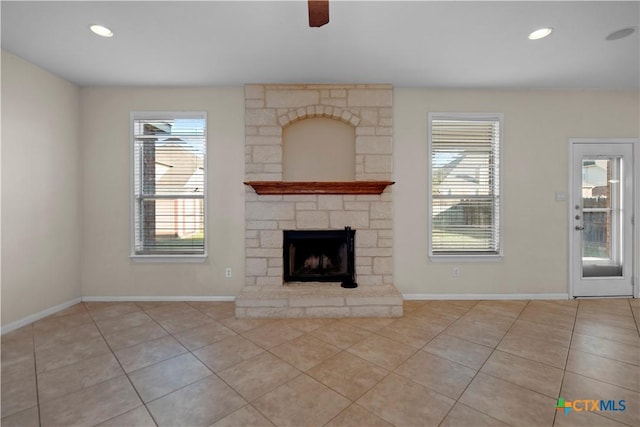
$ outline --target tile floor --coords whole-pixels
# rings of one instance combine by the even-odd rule
[[[83,303],[2,336],[1,426],[243,426],[507,426],[640,426],[640,376],[639,300],[615,299],[568,301],[406,301],[403,318],[297,319],[234,319],[234,303],[190,302]],[[582,399],[626,400],[626,411],[570,412],[565,415],[554,408],[560,395],[567,401]]]

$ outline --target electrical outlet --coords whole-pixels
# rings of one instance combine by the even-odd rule
[[[452,275],[455,279],[456,278],[460,276],[460,267],[458,266],[454,266],[452,269]]]
[[[231,278],[232,276],[232,271],[230,267],[227,267],[225,270],[225,277],[227,278]]]

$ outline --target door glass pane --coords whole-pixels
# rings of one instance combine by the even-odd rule
[[[621,254],[621,238],[619,229],[621,211],[620,174],[620,157],[603,158],[584,158],[582,164],[582,228],[582,249],[583,277],[609,277],[622,275]]]
[[[607,260],[611,259],[611,240],[610,231],[611,217],[610,212],[584,212],[583,221],[584,225],[583,236],[583,246],[582,248],[583,258],[594,258],[602,260]]]

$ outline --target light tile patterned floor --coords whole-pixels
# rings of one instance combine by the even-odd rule
[[[405,301],[405,315],[398,319],[234,319],[234,303],[202,302],[83,303],[2,336],[1,426],[242,426],[518,426],[640,426],[640,301],[631,299],[565,301]],[[568,401],[583,399],[626,400],[625,411],[570,412],[566,415],[555,409],[559,396]]]

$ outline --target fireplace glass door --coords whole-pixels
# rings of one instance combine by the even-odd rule
[[[305,282],[315,281],[320,282],[338,282],[351,281],[355,280],[354,269],[354,252],[355,230],[347,229],[343,230],[284,230],[283,252],[284,282],[294,282],[298,281]]]

